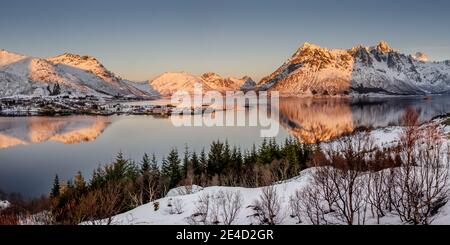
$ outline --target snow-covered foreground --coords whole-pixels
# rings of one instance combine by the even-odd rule
[[[166,197],[147,204],[125,213],[118,215],[113,218],[113,224],[128,225],[180,225],[193,224],[190,220],[191,215],[196,213],[202,198],[208,195],[213,197],[213,199],[221,193],[240,193],[242,198],[242,205],[236,219],[233,223],[238,225],[259,224],[251,215],[255,212],[250,206],[260,198],[263,188],[220,187],[211,187],[203,188],[195,186],[188,189],[181,187],[170,191]],[[284,182],[276,184],[273,186],[280,197],[281,205],[281,224],[287,225],[298,224],[298,217],[291,217],[291,211],[289,203],[290,197],[294,195],[296,191],[305,188],[312,181],[313,173],[318,169],[312,168],[301,172],[299,176]],[[401,131],[401,127],[389,127],[382,129],[376,129],[371,132],[372,137],[377,145],[382,147],[394,144]],[[450,224],[450,203],[446,203],[433,218],[432,224]],[[380,219],[380,224],[403,224],[399,217],[394,214],[389,214]],[[366,224],[377,224],[377,220],[368,211]],[[444,131],[448,140],[447,143],[450,143],[449,135],[450,131],[450,126],[444,126]],[[307,217],[302,217],[302,224],[310,224]]]
[[[262,188],[221,187],[208,187],[203,189],[195,188],[197,192],[186,195],[176,195],[171,191],[171,195],[148,204],[139,207],[126,213],[118,215],[113,218],[113,224],[140,225],[184,225],[189,224],[189,217],[195,212],[196,206],[200,198],[205,194],[216,195],[220,192],[240,192],[243,199],[242,207],[234,224],[249,224],[256,222],[249,217],[252,213],[251,208],[246,208],[259,198]],[[312,168],[302,172],[300,176],[280,184],[275,185],[277,192],[281,195],[282,205],[282,212],[285,217],[283,223],[286,224],[294,224],[298,221],[289,217],[289,197],[298,189],[306,186],[310,179]],[[183,213],[179,214],[172,214],[170,206],[177,202],[182,204],[182,209]],[[159,210],[154,211],[154,203],[159,203]]]
[[[198,191],[192,194],[182,195],[172,195],[141,206],[128,212],[118,215],[113,218],[112,224],[117,225],[189,225],[190,216],[194,213],[202,196],[207,195],[212,196],[224,192],[240,193],[243,199],[242,207],[233,225],[240,225],[259,224],[256,220],[251,217],[253,210],[250,206],[257,200],[262,193],[262,188],[219,187],[209,187],[202,189],[197,189]],[[281,199],[281,224],[286,225],[294,225],[299,223],[297,217],[291,217],[291,213],[289,205],[290,197],[298,190],[306,187],[311,180],[312,174],[315,169],[309,169],[304,171],[297,177],[274,186]],[[436,225],[441,224],[450,224],[450,203],[442,207],[432,223]],[[380,219],[380,224],[389,225],[399,225],[404,224],[395,214],[390,214]],[[370,225],[377,224],[376,218],[368,214],[366,224]],[[173,212],[173,207],[176,203],[180,203],[182,213]],[[302,222],[298,225],[311,225],[307,217],[303,217]],[[154,203],[159,203],[159,209],[155,211]]]

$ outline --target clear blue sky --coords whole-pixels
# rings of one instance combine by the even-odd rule
[[[450,59],[450,0],[425,1],[404,0],[388,1],[383,0],[361,1],[315,1],[221,0],[168,0],[162,1],[134,0],[79,0],[75,1],[49,0],[18,0],[12,1],[0,0],[0,48],[29,55],[46,57],[68,52],[93,55],[101,60],[109,69],[126,78],[137,80],[149,79],[165,71],[186,71],[197,74],[209,71],[214,71],[226,76],[238,76],[249,75],[257,79],[272,72],[305,41],[329,47],[351,47],[357,44],[372,45],[382,39],[386,40],[394,47],[408,53],[423,51],[434,60]]]

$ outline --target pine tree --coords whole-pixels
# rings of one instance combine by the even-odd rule
[[[271,140],[269,142],[269,148],[271,156],[272,159],[270,160],[280,159],[281,157],[280,149],[275,139],[276,138],[271,138]]]
[[[100,165],[99,167],[98,165],[97,169],[94,170],[92,176],[92,178],[89,185],[91,189],[96,189],[102,187],[106,181],[104,172]]]
[[[199,176],[201,173],[200,162],[198,158],[197,153],[194,151],[190,160],[190,163],[193,169],[194,173],[195,176]]]
[[[199,162],[200,168],[201,173],[206,173],[207,169],[207,167],[208,161],[206,156],[205,151],[206,150],[202,149],[200,156]]]
[[[266,164],[270,164],[272,161],[272,154],[270,146],[270,143],[268,143],[266,138],[265,137],[258,151],[258,155],[259,155],[258,159],[260,163]]]
[[[136,179],[138,172],[135,165],[132,161],[125,159],[122,152],[119,152],[116,157],[115,161],[112,164],[105,167],[105,175],[107,181],[122,181],[128,179]]]
[[[53,198],[58,198],[60,195],[60,189],[61,191],[60,183],[58,175],[55,175],[54,181],[53,182],[53,186],[51,190],[50,197]]]
[[[152,173],[152,175],[159,175],[159,170],[158,163],[156,157],[156,155],[154,154],[152,154],[151,164],[150,168]]]
[[[142,160],[141,161],[141,172],[140,170],[141,174],[143,174],[148,173],[150,170],[150,161],[149,156],[145,153]]]
[[[231,165],[230,167],[238,173],[241,171],[243,162],[242,161],[242,155],[239,148],[233,147],[232,153],[231,156]]]
[[[223,148],[223,155],[221,164],[220,168],[220,172],[223,172],[223,170],[229,167],[231,159],[231,152],[230,147],[227,139],[226,141]]]
[[[207,172],[210,177],[220,173],[222,169],[223,161],[224,144],[219,141],[212,143],[210,149],[208,156]]]
[[[250,158],[253,164],[257,163],[258,154],[257,152],[255,143],[253,143],[251,152],[250,153]]]
[[[87,186],[84,178],[81,172],[82,171],[78,171],[74,178],[74,186],[78,191],[82,192],[86,189],[86,185]]]
[[[182,177],[180,167],[181,161],[180,161],[177,149],[172,149],[167,158],[163,160],[162,173],[169,181],[169,188],[172,188],[178,185],[178,184],[181,180]]]
[[[187,175],[189,168],[190,163],[189,162],[189,149],[187,145],[186,144],[185,149],[183,160],[183,164],[182,171],[183,178],[186,178],[187,176]]]
[[[148,190],[148,189],[150,185],[150,160],[147,154],[144,154],[143,158],[141,162],[142,185],[142,203],[145,204],[149,202],[150,200],[150,196]]]

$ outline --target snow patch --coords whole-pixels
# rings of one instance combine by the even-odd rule
[[[9,207],[11,206],[9,205],[11,205],[9,201],[4,200],[0,200],[0,210],[5,209]]]

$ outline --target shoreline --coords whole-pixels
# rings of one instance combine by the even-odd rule
[[[143,115],[170,116],[176,107],[170,103],[170,100],[161,104],[147,105],[138,103],[150,101],[168,100],[166,97],[147,99],[128,99],[124,98],[115,100],[111,99],[89,97],[85,98],[49,97],[9,97],[7,98],[0,98],[0,117],[18,117],[41,116],[49,116],[54,117],[76,115],[108,116],[117,115]],[[280,99],[302,99],[316,101],[328,100],[347,101],[351,103],[375,100],[406,99],[431,100],[435,98],[450,96],[447,94],[425,95],[380,95],[336,96],[319,96],[287,95],[280,95]],[[198,108],[190,108],[192,115],[198,114]],[[202,113],[206,108],[202,106]]]

